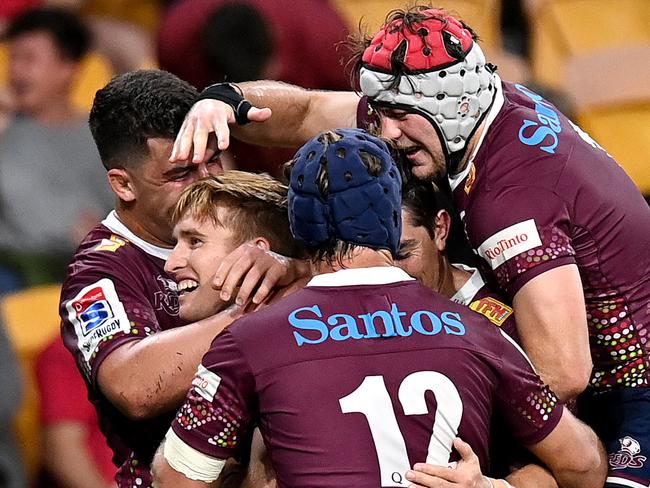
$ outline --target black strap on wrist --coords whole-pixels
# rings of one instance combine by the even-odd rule
[[[248,113],[252,105],[249,101],[244,98],[240,88],[234,84],[228,83],[217,83],[207,87],[202,91],[196,101],[207,99],[214,99],[225,103],[231,106],[234,111],[236,121],[238,125],[244,125],[250,122],[248,118]]]

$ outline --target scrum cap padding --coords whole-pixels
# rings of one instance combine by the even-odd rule
[[[471,32],[455,19],[434,9],[421,11],[426,19],[407,26],[400,20],[395,20],[381,29],[363,55],[363,66],[360,73],[360,84],[362,92],[375,104],[403,108],[419,114],[430,120],[441,140],[448,165],[453,155],[457,156],[465,151],[466,145],[492,104],[498,77],[487,64],[483,53],[478,44],[473,41]]]
[[[296,240],[311,248],[316,248],[335,239],[376,249],[387,249],[396,255],[399,245],[401,230],[400,208],[401,202],[401,174],[393,159],[388,146],[380,139],[370,135],[359,129],[337,129],[328,140],[328,133],[323,133],[309,141],[297,152],[291,173],[288,197],[291,230]],[[318,182],[327,179],[326,191]]]

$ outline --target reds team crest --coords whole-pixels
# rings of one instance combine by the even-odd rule
[[[612,470],[631,468],[642,468],[647,458],[641,454],[641,445],[637,440],[629,436],[619,439],[620,447],[619,452],[609,454],[609,464]]]

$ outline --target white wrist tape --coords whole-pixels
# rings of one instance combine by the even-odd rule
[[[163,450],[163,455],[171,467],[178,472],[184,475],[189,479],[209,483],[217,479],[227,461],[211,457],[196,450],[188,445],[175,434],[170,427],[166,435]]]

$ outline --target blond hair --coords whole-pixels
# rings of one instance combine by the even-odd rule
[[[191,216],[200,222],[209,221],[217,226],[226,227],[233,231],[237,245],[257,237],[264,237],[269,240],[272,250],[287,256],[298,256],[298,248],[290,232],[287,210],[287,186],[267,174],[258,174],[233,170],[228,170],[213,177],[195,182],[183,191],[172,213],[172,221],[174,225],[187,216]],[[218,205],[229,210],[221,215],[221,220],[217,214]]]

